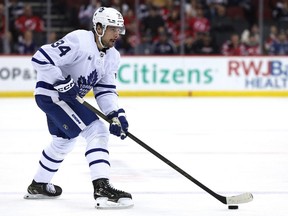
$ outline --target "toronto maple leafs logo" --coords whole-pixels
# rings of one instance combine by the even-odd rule
[[[97,81],[98,77],[98,75],[96,69],[90,73],[87,78],[83,76],[80,76],[77,81],[77,82],[79,89],[79,95],[80,97],[84,97],[95,85]]]

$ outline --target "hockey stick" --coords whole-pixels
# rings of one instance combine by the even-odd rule
[[[187,178],[195,184],[211,195],[218,200],[224,204],[229,204],[227,205],[245,203],[249,202],[253,200],[253,195],[250,193],[245,193],[234,196],[230,196],[228,197],[220,195],[210,189],[194,178],[186,172],[166,158],[139,139],[129,132],[126,132],[127,136],[147,150],[161,160],[174,169]],[[77,100],[86,107],[92,111],[106,121],[110,123],[111,121],[101,112],[95,108],[83,99],[82,98],[77,96]]]

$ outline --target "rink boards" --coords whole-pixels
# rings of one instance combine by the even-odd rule
[[[120,65],[117,76],[117,87],[120,96],[163,96],[183,97],[228,96],[255,96],[284,97],[288,96],[287,83],[288,65],[284,56],[267,56],[249,57],[237,56],[233,57],[215,56],[132,56],[123,56]],[[29,97],[33,96],[33,91],[36,81],[36,71],[32,68],[31,61],[31,56],[0,56],[0,97]],[[91,91],[88,95],[92,96]]]

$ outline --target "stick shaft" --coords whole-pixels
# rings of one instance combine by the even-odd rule
[[[213,191],[193,177],[176,165],[159,153],[146,144],[138,138],[131,133],[127,131],[127,136],[144,148],[158,158],[178,172],[208,193],[218,200],[224,204],[228,204],[227,203],[226,197],[220,195]],[[87,102],[82,99],[83,98],[77,97],[77,100],[89,109],[102,118],[106,121],[110,123],[110,120],[101,112],[97,109],[95,108]]]
[[[140,145],[158,158],[178,172],[187,178],[195,184],[214,197],[224,204],[226,204],[226,197],[224,197],[216,193],[200,182],[182,169],[172,162],[158,152],[153,149],[142,141],[129,132],[128,131],[127,136]]]

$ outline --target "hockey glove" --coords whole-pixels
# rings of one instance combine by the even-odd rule
[[[129,125],[127,121],[124,109],[123,110],[122,108],[117,111],[113,111],[107,115],[108,119],[112,121],[110,124],[109,131],[110,129],[110,133],[119,137],[123,140],[124,139],[128,136],[126,134],[128,131],[128,127]]]
[[[59,95],[59,98],[64,101],[67,102],[74,103],[77,101],[76,98],[76,97],[78,93],[78,88],[73,80],[70,75],[64,80],[58,81],[52,86],[58,91]]]

